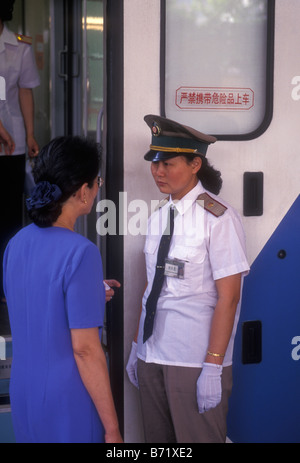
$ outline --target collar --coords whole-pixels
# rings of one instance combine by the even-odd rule
[[[1,35],[0,36],[0,52],[4,51],[5,48],[5,44],[16,46],[18,45],[18,42],[16,37],[14,33],[9,30],[4,23],[3,31]]]
[[[198,181],[198,182],[194,188],[187,193],[184,197],[179,200],[177,200],[173,201],[171,195],[168,202],[168,207],[170,206],[174,206],[180,215],[183,215],[192,205],[197,199],[199,195],[200,194],[205,192],[205,190],[202,185],[200,181]]]

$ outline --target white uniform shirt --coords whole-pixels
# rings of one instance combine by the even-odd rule
[[[249,270],[246,254],[244,233],[240,217],[234,209],[222,202],[228,208],[222,216],[216,217],[196,203],[197,196],[205,191],[200,183],[178,202],[174,203],[170,200],[162,207],[151,215],[148,222],[148,232],[144,249],[146,262],[148,285],[143,297],[142,312],[140,322],[138,340],[138,357],[147,362],[180,366],[201,367],[207,352],[211,322],[218,297],[215,280],[238,273],[247,274]],[[143,344],[143,332],[146,300],[151,290],[156,267],[157,252],[161,236],[166,227],[167,221],[168,209],[173,203],[178,212],[174,222],[174,233],[172,238],[168,257],[185,261],[184,279],[166,277],[157,305],[153,335]],[[240,302],[236,314],[234,327],[222,366],[229,366],[232,362],[233,343],[240,311]],[[208,192],[211,197],[218,198]]]
[[[37,87],[40,83],[39,75],[37,69],[31,45],[18,41],[14,33],[10,31],[4,26],[3,32],[0,36],[0,76],[4,77],[6,89],[6,100],[0,100],[0,119],[3,125],[12,137],[15,143],[16,147],[13,154],[24,154],[26,150],[26,138],[24,122],[19,103],[19,88],[32,88]]]

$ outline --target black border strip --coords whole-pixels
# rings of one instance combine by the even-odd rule
[[[268,0],[267,43],[266,76],[266,106],[265,115],[263,121],[257,129],[249,133],[237,135],[213,134],[220,140],[243,141],[257,138],[263,134],[267,129],[272,121],[273,115],[274,78],[274,54],[275,32],[275,0]],[[161,0],[161,39],[160,62],[160,99],[161,115],[165,117],[165,83],[166,65],[165,61],[166,57],[166,0]]]

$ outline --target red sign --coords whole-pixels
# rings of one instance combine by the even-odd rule
[[[250,110],[254,105],[254,92],[248,88],[221,88],[211,87],[213,88],[205,87],[181,87],[176,90],[176,99],[175,104],[181,109],[212,110]]]

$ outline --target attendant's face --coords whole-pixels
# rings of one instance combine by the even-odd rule
[[[185,196],[190,190],[194,188],[198,181],[197,174],[198,171],[201,167],[202,162],[200,157],[196,157],[192,162],[188,162],[184,156],[178,156],[162,161],[156,161],[151,163],[151,172],[158,188],[162,193],[171,195],[173,200],[178,200]]]

